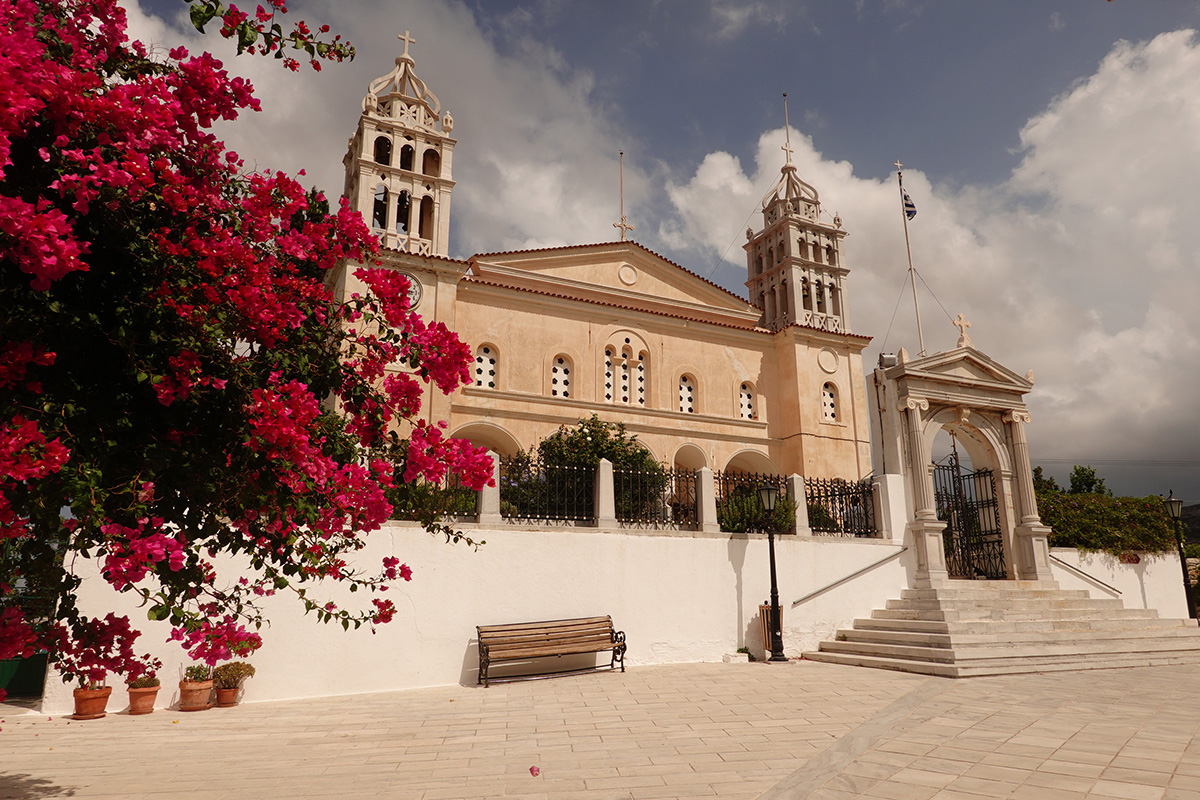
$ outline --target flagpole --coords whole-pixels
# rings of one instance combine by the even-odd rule
[[[909,275],[912,286],[915,315],[920,349],[918,357],[924,357],[926,353],[924,342],[917,294],[916,275],[911,252],[911,247],[908,226],[908,214],[905,202],[905,195],[902,184],[902,165],[898,160],[894,165],[897,169],[898,184],[904,229],[909,269]]]

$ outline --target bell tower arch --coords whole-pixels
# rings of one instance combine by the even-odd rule
[[[450,137],[454,123],[449,111],[443,112],[438,99],[414,72],[415,62],[408,49],[415,41],[407,31],[398,37],[404,44],[403,53],[395,59],[395,69],[369,83],[355,135],[351,137],[344,163],[346,174],[344,194],[387,248],[423,255],[448,256],[450,203],[452,187],[452,155],[456,140]]]

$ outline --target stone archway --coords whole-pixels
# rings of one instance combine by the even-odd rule
[[[931,463],[932,440],[941,429],[955,431],[974,463],[994,470],[998,520],[1008,578],[1050,581],[1048,530],[1038,519],[1023,425],[1030,419],[1022,398],[1032,387],[1031,377],[1021,377],[968,345],[952,351],[910,361],[902,350],[897,365],[876,370],[873,377],[882,430],[877,453],[885,471],[902,475],[907,508],[906,531],[917,553],[916,587],[939,586],[950,580],[943,536],[947,523],[939,517]]]

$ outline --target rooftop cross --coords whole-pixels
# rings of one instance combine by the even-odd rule
[[[967,320],[964,315],[960,313],[955,320],[952,321],[952,324],[960,329],[960,336],[958,342],[958,347],[970,347],[972,344],[969,336],[966,332],[967,328],[971,327],[971,323]]]
[[[787,99],[787,92],[783,93],[785,118],[785,145],[780,148],[786,153],[787,163],[791,165],[793,150],[790,144],[790,124],[788,118]]]
[[[415,39],[410,36],[410,32],[407,30],[401,35],[397,35],[398,39],[404,42],[404,49],[402,57],[406,57],[411,58],[408,48],[410,44],[415,44]]]

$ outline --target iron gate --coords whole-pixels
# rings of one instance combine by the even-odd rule
[[[943,462],[934,464],[934,485],[938,518],[947,522],[943,537],[948,573],[951,578],[981,579],[1007,579],[1007,574],[993,473],[987,468],[965,473],[959,462],[957,452],[953,451]]]

